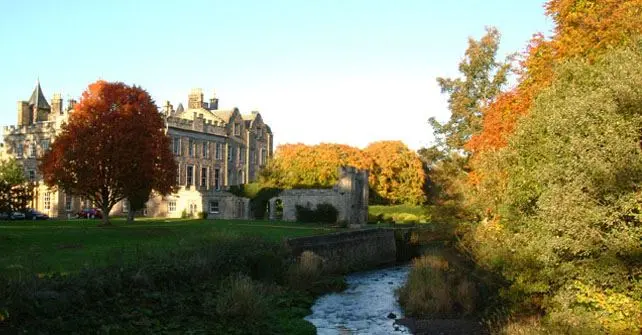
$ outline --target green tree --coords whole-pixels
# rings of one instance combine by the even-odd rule
[[[510,58],[501,63],[496,60],[496,56],[500,40],[500,34],[496,28],[487,27],[485,35],[479,41],[469,37],[468,46],[464,58],[459,65],[460,78],[436,78],[442,92],[448,94],[448,102],[451,115],[449,120],[443,124],[437,121],[434,117],[429,119],[438,147],[447,151],[458,150],[464,150],[464,145],[472,136],[480,131],[482,127],[482,118],[484,110],[497,96],[506,82],[511,67]]]
[[[23,172],[23,169],[16,159],[11,158],[11,159],[0,161],[0,212],[6,213],[14,211],[24,211],[31,197],[33,185],[27,182]]]
[[[642,152],[640,146],[640,131],[642,127],[642,48],[642,44],[628,49],[615,49],[594,61],[574,60],[557,69],[554,83],[536,99],[530,114],[520,121],[506,148],[501,149],[498,161],[507,178],[506,192],[500,196],[498,233],[495,238],[478,239],[471,244],[478,258],[488,264],[501,265],[499,269],[511,283],[509,294],[518,303],[547,311],[547,322],[566,328],[584,327],[586,333],[639,333],[642,327],[642,312],[639,305],[642,294],[642,286],[638,278],[642,273],[641,248],[642,232]],[[477,230],[486,229],[483,223]]]

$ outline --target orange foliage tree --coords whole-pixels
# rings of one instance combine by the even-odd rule
[[[268,185],[283,188],[297,188],[330,187],[337,183],[338,177],[338,167],[346,165],[354,166],[360,169],[368,168],[371,164],[369,159],[357,148],[341,144],[322,143],[318,145],[309,146],[304,144],[286,144],[278,146],[275,157],[263,173],[263,182]]]
[[[466,145],[466,149],[476,153],[503,147],[507,144],[507,139],[512,133],[519,118],[528,113],[534,99],[543,89],[549,87],[554,78],[554,68],[563,62],[576,57],[592,60],[597,56],[614,47],[631,44],[642,32],[642,0],[549,0],[545,6],[547,15],[551,17],[555,24],[554,35],[548,40],[541,34],[535,34],[522,57],[519,82],[515,89],[503,93],[483,112],[482,131],[474,136]]]
[[[103,212],[103,224],[109,225],[108,215],[111,209],[116,203],[141,190],[154,190],[162,195],[174,192],[177,167],[170,149],[170,141],[165,133],[163,120],[149,94],[143,88],[129,86],[119,82],[108,82],[100,80],[90,85],[70,115],[69,119],[47,153],[43,156],[40,166],[46,184],[51,187],[57,187],[72,194],[84,197],[94,202]]]
[[[364,150],[365,155],[371,159],[370,175],[369,182],[371,191],[377,198],[389,203],[402,204],[420,204],[424,202],[426,197],[424,190],[426,179],[426,175],[421,161],[418,155],[412,151],[401,141],[380,141],[369,144]]]
[[[425,175],[420,158],[400,141],[384,141],[374,143],[364,150],[346,145],[325,143],[310,146],[303,144],[286,144],[278,147],[274,158],[263,172],[261,181],[264,186],[283,188],[322,188],[334,186],[338,179],[338,167],[347,165],[370,170],[369,181],[373,197],[376,193],[380,198],[375,200],[387,203],[410,203],[415,204],[423,202],[425,197],[424,193]]]

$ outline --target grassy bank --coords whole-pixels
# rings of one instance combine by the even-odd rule
[[[430,222],[430,208],[426,206],[404,205],[374,205],[369,206],[368,215],[368,221],[372,223],[426,223]]]
[[[227,235],[259,236],[272,241],[280,241],[284,238],[328,233],[336,230],[327,226],[267,221],[211,220],[184,220],[148,219],[138,220],[132,224],[126,224],[124,220],[113,219],[114,227],[97,227],[97,220],[41,221],[28,221],[0,222],[0,275],[16,276],[37,273],[45,274],[73,272],[85,268],[103,267],[116,263],[130,263],[154,253],[172,250],[193,248],[202,238],[213,238],[222,234]]]
[[[315,234],[326,231],[318,227],[308,226],[303,230],[295,225],[279,225],[260,223],[252,227],[240,222],[171,222],[171,225],[183,225],[181,233],[156,221],[138,223],[134,226],[99,229],[82,222],[50,222],[50,237],[46,236],[40,223],[31,227],[11,223],[3,228],[14,231],[13,246],[38,245],[44,257],[44,250],[53,250],[60,258],[68,248],[57,248],[61,241],[78,243],[94,252],[92,258],[72,253],[64,269],[75,270],[67,274],[54,273],[34,275],[0,276],[0,333],[34,332],[65,333],[165,333],[288,334],[315,334],[315,328],[303,319],[317,294],[343,287],[343,279],[326,275],[318,258],[307,254],[298,259],[292,259],[288,251],[279,240],[284,237]],[[133,255],[123,250],[116,259],[103,250],[110,247],[134,251]],[[48,261],[35,261],[36,266],[49,266]],[[164,234],[148,235],[161,227]],[[81,265],[85,261],[91,261],[92,266]],[[14,251],[4,258],[16,257]],[[109,243],[120,241],[115,247]]]

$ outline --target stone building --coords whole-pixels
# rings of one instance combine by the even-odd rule
[[[201,89],[193,89],[189,95],[186,110],[181,103],[175,108],[167,101],[160,110],[166,122],[167,135],[172,139],[172,151],[178,164],[177,182],[180,187],[177,193],[164,197],[153,194],[144,211],[145,215],[167,217],[193,216],[204,211],[212,218],[247,218],[249,214],[248,200],[237,197],[225,191],[229,186],[243,184],[257,179],[259,171],[273,154],[273,133],[257,111],[243,116],[237,108],[223,110],[218,108],[218,99],[214,96],[206,103]],[[37,183],[32,207],[48,214],[52,217],[70,217],[83,208],[93,207],[88,200],[65,194],[61,190],[49,189],[44,185],[37,169],[38,159],[49,147],[72,111],[75,100],[69,100],[65,109],[60,94],[54,94],[49,105],[38,82],[29,100],[18,102],[18,125],[4,128],[4,149],[7,156],[14,157],[21,163],[29,180]],[[112,208],[112,216],[128,213],[128,204],[126,199]]]
[[[343,222],[354,228],[359,227],[367,223],[368,215],[368,199],[369,195],[368,174],[368,170],[359,170],[354,167],[346,166],[339,168],[339,175],[337,184],[333,188],[327,189],[291,189],[282,191],[279,195],[269,200],[269,215],[271,220],[296,221],[296,205],[314,209],[320,204],[330,204],[338,210],[338,221]]]

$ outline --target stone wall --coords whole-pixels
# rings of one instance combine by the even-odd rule
[[[367,269],[395,263],[396,259],[396,246],[394,232],[392,229],[376,228],[378,229],[371,229],[337,233],[325,235],[305,237],[289,239],[287,243],[295,257],[307,250],[311,251],[320,256],[324,259],[324,269],[331,272],[344,272]]]
[[[271,199],[269,203],[270,219],[273,220],[296,221],[296,205],[314,209],[320,204],[329,203],[338,210],[338,222],[342,222],[347,223],[350,227],[355,228],[363,227],[367,223],[369,190],[368,181],[368,170],[359,170],[353,167],[345,166],[339,168],[338,174],[339,178],[337,183],[332,189],[296,189],[284,190],[277,196]],[[282,217],[278,217],[276,209],[280,203],[283,209]]]

